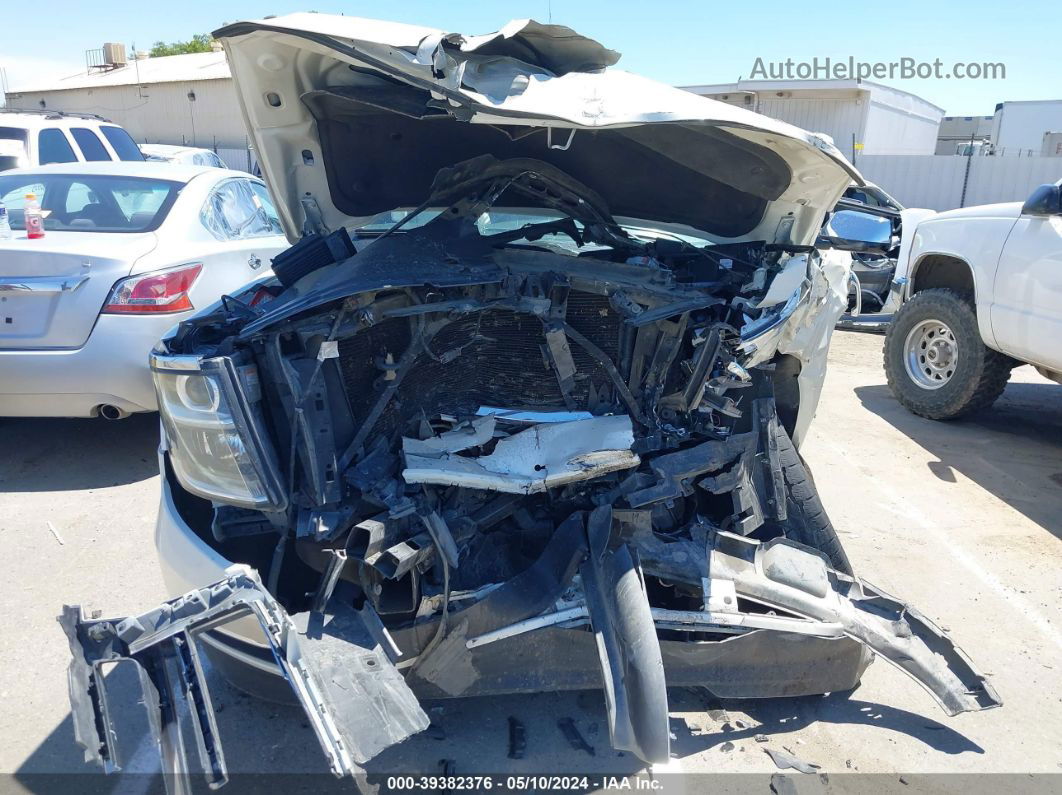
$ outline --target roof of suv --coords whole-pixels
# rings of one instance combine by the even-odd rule
[[[0,176],[6,176],[26,174],[57,174],[122,176],[160,179],[181,182],[187,182],[200,174],[207,173],[217,176],[221,174],[254,179],[251,174],[208,166],[175,164],[155,161],[100,161],[94,162],[58,163],[3,171]]]
[[[35,129],[47,127],[64,126],[107,125],[120,126],[110,120],[94,114],[68,113],[58,111],[46,110],[0,109],[0,127],[20,127],[28,129]]]

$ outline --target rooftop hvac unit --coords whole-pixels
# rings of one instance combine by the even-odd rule
[[[118,43],[104,43],[103,48],[104,62],[110,66],[123,66],[127,64],[126,49],[124,44]]]

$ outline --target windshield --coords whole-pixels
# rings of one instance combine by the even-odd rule
[[[901,205],[881,189],[870,185],[860,187],[851,186],[845,190],[844,197],[872,207],[879,207],[897,210],[904,209]]]
[[[182,183],[165,180],[95,175],[37,174],[0,175],[0,199],[8,209],[11,228],[24,229],[25,194],[33,192],[45,215],[45,231],[63,231],[129,233],[152,231],[161,225],[182,187]]]
[[[514,232],[524,228],[564,219],[565,215],[550,210],[507,208],[503,210],[492,209],[480,215],[475,222],[480,234],[487,236],[497,234]],[[601,249],[602,245],[592,242],[578,243],[562,231],[541,233],[537,230],[531,239],[508,236],[506,242],[512,244],[530,244],[577,253]],[[618,223],[633,238],[646,242],[660,238],[676,240],[698,247],[716,245],[714,240],[655,228],[643,223]],[[371,238],[379,236],[412,213],[413,209],[401,209],[381,213],[354,231],[354,238]],[[435,207],[422,210],[400,228],[399,233],[421,227],[438,217],[444,209]],[[576,229],[582,230],[583,225],[575,220]]]

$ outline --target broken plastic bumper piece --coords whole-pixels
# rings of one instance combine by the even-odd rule
[[[711,654],[720,645],[702,640],[712,636],[810,637],[838,643],[859,642],[914,678],[952,715],[1001,705],[991,685],[944,633],[921,614],[862,581],[830,569],[820,553],[782,538],[763,543],[723,531],[709,534],[701,611],[652,608],[643,570],[652,573],[654,550],[612,535],[612,510],[604,505],[587,515],[574,514],[557,532],[562,554],[548,550],[529,571],[468,607],[455,607],[449,614],[458,644],[444,643],[426,661],[429,672],[445,656],[447,668],[461,668],[474,678],[483,652],[531,633],[570,630],[580,637],[593,630],[601,681],[608,695],[610,737],[615,748],[629,750],[648,762],[666,761],[670,755],[665,660],[681,645],[685,655]],[[167,773],[188,773],[179,722],[191,720],[203,772],[212,787],[226,782],[226,768],[207,686],[196,652],[196,635],[244,614],[256,616],[278,665],[304,709],[336,776],[350,775],[379,752],[426,728],[429,722],[410,686],[417,686],[418,676],[404,678],[394,663],[408,667],[425,654],[409,644],[418,625],[389,634],[369,604],[355,610],[350,594],[338,588],[319,599],[314,611],[290,616],[269,594],[251,569],[234,565],[224,580],[167,602],[143,615],[117,620],[86,620],[78,607],[66,607],[59,620],[67,634],[73,658],[68,672],[75,734],[87,757],[110,771],[120,769],[114,729],[110,722],[103,666],[130,659],[137,664],[151,724]],[[541,594],[534,612],[507,609],[509,591],[522,593],[518,603],[527,606],[532,580]],[[692,638],[688,645],[667,639],[663,656],[660,632]],[[780,657],[775,664],[784,673],[788,661]],[[562,603],[549,593],[567,593]],[[519,668],[519,656],[505,664]]]
[[[714,596],[717,583],[732,590],[739,597],[766,607],[774,607],[829,628],[838,628],[846,636],[863,644],[919,682],[949,715],[1001,706],[1001,700],[984,675],[977,671],[968,657],[940,629],[919,612],[862,580],[831,570],[820,553],[782,538],[763,543],[729,533],[719,533],[710,554],[709,568],[712,586],[706,600],[709,609],[723,606]]]
[[[703,579],[703,610],[673,610],[650,607],[636,560],[638,551],[623,544],[613,550],[607,548],[610,509],[606,505],[591,513],[587,527],[590,553],[580,569],[582,600],[545,615],[468,639],[466,646],[475,648],[548,626],[590,624],[596,635],[613,747],[633,752],[648,762],[666,762],[669,757],[667,700],[658,631],[739,634],[755,631],[781,632],[830,639],[848,638],[866,646],[919,682],[949,715],[1001,706],[1001,701],[986,679],[940,629],[918,612],[861,581],[830,569],[821,553],[782,538],[763,543],[732,533],[716,532],[709,548],[708,577]]]
[[[183,746],[181,721],[190,720],[205,778],[213,789],[227,782],[226,766],[209,693],[196,650],[196,635],[245,614],[257,617],[277,663],[305,711],[335,775],[352,775],[378,752],[428,727],[429,719],[393,664],[386,634],[371,608],[341,608],[333,612],[300,614],[307,624],[301,629],[268,592],[252,569],[233,565],[225,579],[166,602],[145,614],[118,620],[86,620],[79,606],[65,606],[59,621],[67,635],[72,656],[68,676],[75,737],[85,750],[85,760],[100,763],[106,772],[121,770],[115,728],[111,723],[103,666],[124,661],[136,662],[151,729],[170,785],[189,772]]]

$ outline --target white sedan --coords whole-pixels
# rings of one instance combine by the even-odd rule
[[[14,236],[0,242],[0,416],[118,417],[156,409],[156,398],[147,362],[149,352],[159,338],[175,324],[254,280],[271,275],[270,258],[288,247],[265,183],[245,173],[203,166],[183,166],[146,162],[65,163],[0,173],[0,199],[8,209]],[[44,239],[28,239],[24,230],[24,195],[33,192],[46,212]]]
[[[223,161],[213,150],[183,146],[156,144],[143,144],[139,147],[146,160],[182,165],[201,165],[222,168],[228,167]]]

